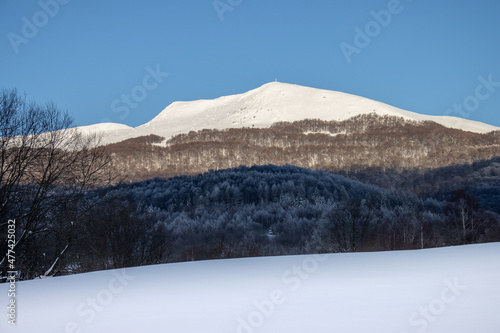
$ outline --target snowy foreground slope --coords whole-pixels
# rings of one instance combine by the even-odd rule
[[[103,144],[118,142],[123,140],[140,136],[154,134],[168,138],[177,134],[206,129],[220,129],[250,127],[266,128],[276,122],[283,121],[290,122],[307,119],[319,119],[329,121],[342,121],[361,114],[375,113],[379,115],[395,116],[417,121],[430,120],[447,127],[482,133],[499,130],[499,128],[479,122],[450,116],[431,116],[403,110],[377,101],[350,94],[277,82],[273,82],[241,94],[226,96],[211,100],[200,100],[185,102],[174,102],[166,108],[151,121],[141,126],[134,128],[124,125],[109,123],[86,126],[79,128],[85,133],[100,133],[103,137]]]
[[[0,332],[107,332],[133,333],[138,332],[218,332],[329,332],[395,332],[467,332],[500,333],[500,243],[434,249],[375,253],[290,256],[196,262],[150,266],[112,271],[107,271],[17,283],[18,325],[14,327],[7,324],[5,317],[0,323]],[[7,285],[0,286],[0,297],[6,305]]]

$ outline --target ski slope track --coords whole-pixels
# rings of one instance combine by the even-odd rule
[[[0,332],[33,333],[90,332],[121,333],[151,332],[208,333],[232,332],[239,333],[349,332],[356,333],[411,333],[415,332],[500,333],[500,242],[464,246],[406,251],[291,256],[217,260],[147,266],[20,282],[16,284],[17,323],[15,327],[8,324],[6,315],[0,321]],[[9,285],[0,283],[0,298],[5,307]]]
[[[109,123],[79,127],[86,134],[101,134],[103,139],[102,144],[108,144],[140,136],[154,134],[168,138],[178,134],[205,129],[220,129],[250,127],[266,128],[279,121],[295,121],[307,119],[314,119],[342,121],[361,114],[375,113],[379,115],[385,115],[402,117],[406,119],[419,121],[430,120],[447,127],[481,133],[486,133],[500,128],[479,122],[448,116],[432,116],[406,111],[380,102],[349,94],[276,82],[272,82],[245,93],[236,95],[226,96],[211,100],[201,100],[186,102],[174,102],[148,123],[134,128],[125,125]]]

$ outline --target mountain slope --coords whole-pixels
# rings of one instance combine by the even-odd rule
[[[123,124],[111,123],[100,123],[95,125],[81,126],[77,128],[79,132],[86,136],[98,135],[102,141],[101,144],[107,144],[112,142],[116,142],[116,140],[121,140],[121,138],[132,138],[141,135],[134,128]]]
[[[242,94],[226,96],[211,100],[200,100],[188,102],[175,102],[170,105],[151,121],[135,128],[127,128],[110,130],[105,127],[96,127],[96,132],[103,133],[103,144],[118,142],[126,139],[153,134],[167,138],[182,133],[204,129],[221,129],[246,127],[267,128],[276,122],[285,121],[291,122],[306,119],[314,119],[342,121],[361,114],[375,113],[382,116],[386,115],[401,117],[410,120],[422,121],[427,120],[433,121],[446,127],[481,133],[493,131],[500,128],[478,122],[454,117],[440,116],[429,116],[403,110],[386,104],[350,94],[276,82],[272,82]]]
[[[183,174],[194,174],[244,165],[248,166],[273,164],[278,165],[292,164],[301,167],[334,171],[339,170],[358,170],[375,167],[383,170],[390,169],[400,170],[433,168],[465,163],[471,163],[479,159],[487,159],[500,155],[500,131],[483,134],[447,128],[433,122],[419,122],[407,120],[401,117],[381,116],[373,114],[363,114],[341,121],[304,120],[291,123],[285,122],[276,123],[269,128],[239,128],[227,130],[204,130],[177,135],[166,141],[161,137],[144,137],[127,140],[106,146],[113,155],[113,165],[117,174],[126,175],[128,181],[143,180],[157,176],[166,177]]]
[[[16,327],[9,326],[6,318],[0,321],[0,331],[24,333],[41,332],[179,332],[236,332],[240,333],[267,332],[408,332],[496,333],[500,331],[498,308],[500,297],[500,268],[498,256],[500,243],[409,251],[253,258],[157,265],[23,282],[17,284],[18,321]],[[0,295],[7,297],[8,285],[4,284],[0,286]]]
[[[214,128],[218,129],[248,127],[268,127],[276,122],[285,121],[291,122],[306,119],[314,119],[342,121],[361,114],[374,113],[381,115],[395,116],[418,121],[430,120],[447,127],[482,133],[499,129],[493,126],[473,121],[453,117],[439,116],[429,116],[407,111],[379,102],[353,95],[339,92],[318,89],[283,83],[272,82],[243,94],[223,97],[213,100],[202,100],[191,102],[176,102],[170,105],[151,121],[137,129],[148,130],[158,135],[166,137],[191,130],[198,130],[206,128]]]

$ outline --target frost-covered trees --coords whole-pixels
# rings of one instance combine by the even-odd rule
[[[463,233],[460,201],[420,197],[414,194],[386,190],[338,175],[290,166],[270,166],[238,167],[194,176],[183,176],[166,179],[155,178],[144,182],[118,185],[85,192],[82,202],[98,202],[83,213],[78,223],[71,227],[64,223],[67,219],[59,210],[52,211],[51,221],[62,221],[56,225],[63,235],[68,235],[68,228],[72,230],[72,242],[59,264],[58,274],[63,274],[101,269],[178,261],[227,258],[264,255],[408,249],[449,245],[459,242]],[[500,219],[496,213],[470,205],[474,219],[465,221],[466,232],[474,226],[474,237],[470,241],[500,240]],[[54,237],[60,233],[52,233],[55,242],[35,243],[30,253],[45,253],[53,258],[66,248],[65,238]],[[52,262],[38,258],[30,275],[42,274],[51,267]]]

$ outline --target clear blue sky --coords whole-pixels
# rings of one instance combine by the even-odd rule
[[[0,88],[16,88],[30,98],[40,101],[52,100],[61,108],[69,111],[78,125],[87,125],[105,120],[135,126],[146,123],[173,101],[212,98],[247,91],[274,80],[356,94],[420,113],[443,115],[450,109],[451,114],[500,126],[500,82],[500,48],[500,1],[496,0],[400,0],[356,0],[218,0],[219,12],[215,9],[213,0],[158,0],[154,1],[98,0],[0,0]],[[355,32],[356,27],[372,36],[369,43]],[[465,103],[468,107],[459,114],[452,105]],[[391,14],[390,18],[381,14],[378,24],[371,11]],[[135,97],[127,102],[120,98],[133,92]],[[150,75],[158,67],[161,73],[156,79]],[[486,87],[478,77],[494,82]],[[55,8],[54,1],[64,2]]]

